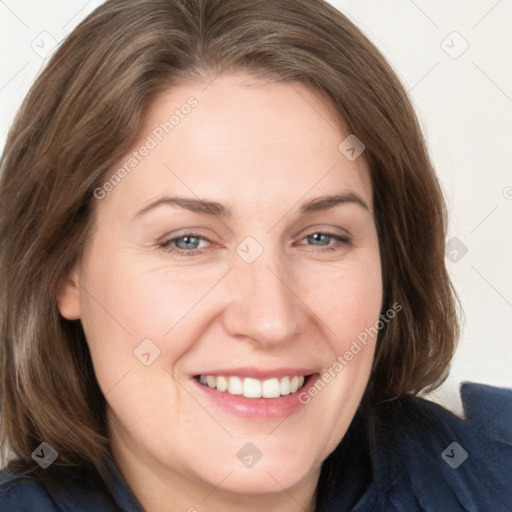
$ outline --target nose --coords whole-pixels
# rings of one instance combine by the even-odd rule
[[[231,300],[224,311],[224,327],[229,334],[236,337],[250,338],[261,345],[267,348],[292,341],[299,331],[302,315],[301,305],[303,304],[294,292],[293,279],[290,272],[285,272],[283,264],[264,256],[265,253],[255,261],[249,264],[239,259],[229,276],[229,283]]]

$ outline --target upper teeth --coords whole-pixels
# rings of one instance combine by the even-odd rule
[[[234,395],[242,395],[248,398],[274,398],[296,392],[304,384],[305,376],[294,376],[292,377],[286,376],[280,379],[276,378],[272,378],[262,381],[258,379],[250,378],[242,378],[235,376],[226,377],[222,376],[200,375],[199,382],[219,391],[228,393]]]

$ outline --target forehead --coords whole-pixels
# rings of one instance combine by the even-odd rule
[[[149,107],[139,137],[132,151],[121,160],[115,170],[123,166],[130,172],[106,199],[125,209],[139,207],[163,193],[176,193],[196,198],[213,199],[230,205],[261,209],[322,194],[348,190],[357,193],[371,207],[371,185],[364,155],[351,162],[338,147],[348,135],[339,122],[330,103],[301,84],[266,82],[249,78],[245,75],[228,75],[217,78],[210,84],[189,83],[173,87],[160,94]]]

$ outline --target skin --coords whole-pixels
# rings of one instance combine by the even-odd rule
[[[219,77],[211,85],[189,83],[168,90],[152,103],[135,149],[139,148],[156,127],[193,95],[199,103],[110,193],[96,203],[96,224],[80,262],[62,285],[58,300],[62,316],[82,321],[99,384],[108,402],[108,427],[114,459],[132,491],[146,511],[312,511],[321,464],[342,439],[357,409],[368,381],[376,340],[372,339],[308,404],[284,419],[250,420],[232,415],[205,398],[190,377],[205,370],[245,366],[261,368],[302,367],[326,370],[347,350],[358,334],[378,320],[382,302],[381,266],[368,169],[362,157],[350,162],[337,148],[346,136],[325,100],[299,84],[271,83],[236,74]],[[197,213],[165,204],[133,219],[135,214],[161,195],[177,195],[221,202],[233,211],[232,219]],[[298,212],[303,201],[338,192],[355,193],[369,208],[351,202],[302,216]],[[202,254],[179,256],[158,244],[188,230],[205,237],[209,241],[173,244],[176,250],[204,249]],[[149,337],[161,353],[148,367],[134,357],[134,348]],[[261,255],[249,265],[235,250],[248,235],[264,249]],[[263,456],[253,468],[246,468],[236,454],[250,440]],[[325,232],[351,237],[347,244],[326,236],[319,241],[308,235]]]

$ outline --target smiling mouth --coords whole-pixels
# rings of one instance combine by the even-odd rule
[[[295,393],[305,387],[307,383],[312,375],[300,376],[285,376],[281,378],[276,377],[263,380],[248,377],[228,376],[198,375],[194,377],[200,384],[218,391],[224,393],[236,396],[242,396],[246,398],[277,398]]]

